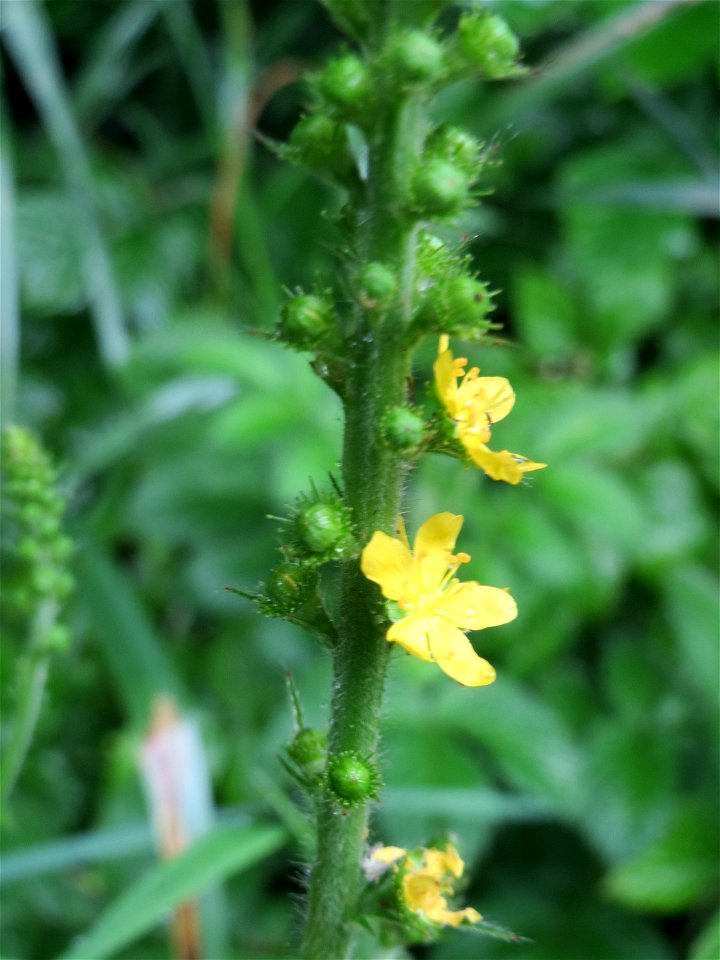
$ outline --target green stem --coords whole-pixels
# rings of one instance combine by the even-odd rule
[[[376,324],[358,313],[358,332],[352,343],[345,406],[343,477],[346,497],[351,507],[359,541],[365,544],[376,529],[392,534],[400,508],[404,462],[382,441],[381,424],[386,410],[405,401],[410,356],[402,331],[409,321],[414,279],[415,241],[406,211],[408,171],[421,146],[425,128],[423,112],[415,102],[388,103],[369,138],[370,158],[367,193],[357,217],[363,231],[358,237],[358,249],[367,260],[379,260],[394,267],[400,283],[397,308]],[[357,560],[346,563],[342,574],[340,638],[334,656],[334,677],[329,740],[329,755],[350,750],[375,759],[384,682],[390,649],[377,618],[378,588],[362,576]],[[362,883],[361,860],[367,841],[370,802],[362,803],[344,812],[326,791],[318,799],[317,852],[310,879],[302,956],[311,960],[346,958],[350,947],[352,915]]]
[[[31,743],[37,722],[47,679],[50,653],[41,652],[43,643],[57,616],[57,603],[53,600],[48,600],[39,605],[33,620],[29,649],[19,670],[17,710],[12,724],[9,741],[4,752],[0,774],[2,807],[7,804],[18,777]]]

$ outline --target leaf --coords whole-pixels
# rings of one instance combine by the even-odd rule
[[[185,900],[195,897],[212,885],[253,866],[281,848],[286,839],[286,832],[279,827],[255,826],[224,826],[217,828],[196,842],[184,853],[151,869],[109,906],[93,927],[62,954],[61,960],[101,960],[112,956],[159,923],[167,912]]]
[[[109,666],[129,717],[139,727],[144,727],[147,722],[151,703],[158,693],[169,693],[176,699],[183,699],[181,683],[172,666],[128,580],[111,561],[100,547],[87,540],[76,557],[77,587],[78,597],[89,615],[92,631]]]
[[[668,571],[664,586],[664,607],[675,638],[677,663],[689,684],[703,696],[707,708],[714,713],[717,702],[717,680],[720,663],[717,643],[718,629],[717,583],[711,573],[696,565],[685,564]]]
[[[686,802],[676,813],[666,832],[641,855],[618,865],[607,875],[603,886],[608,895],[631,909],[673,914],[702,903],[712,896],[717,883],[717,867],[716,860],[718,825],[714,808],[695,802]]]
[[[716,960],[720,955],[720,911],[714,914],[700,933],[693,943],[689,955],[689,960]]]

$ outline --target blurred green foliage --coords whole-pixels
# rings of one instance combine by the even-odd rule
[[[206,878],[227,880],[223,957],[287,957],[301,886],[301,829],[276,754],[293,730],[282,671],[293,671],[310,724],[322,724],[329,695],[328,662],[315,640],[279,621],[263,621],[225,586],[251,589],[278,559],[267,513],[278,514],[300,488],[336,469],[342,436],[339,404],[300,358],[254,335],[276,321],[284,286],[328,280],[335,268],[333,232],[321,212],[338,209],[343,198],[255,144],[252,129],[282,141],[303,107],[299,69],[318,65],[339,39],[319,6],[310,2],[230,3],[54,0],[44,7],[26,1],[6,21],[3,162],[3,365],[5,416],[35,428],[60,464],[77,551],[72,647],[58,658],[32,750],[5,823],[4,956],[55,957],[117,900],[151,888],[153,863],[135,757],[154,693],[170,690],[203,727],[219,807],[243,816],[250,832],[281,821],[288,832],[283,854],[223,860]],[[472,692],[400,654],[393,659],[386,712],[384,801],[376,819],[377,840],[409,847],[449,830],[457,834],[473,880],[465,900],[533,941],[511,946],[456,933],[421,956],[612,959],[717,958],[717,762],[713,748],[718,696],[716,558],[717,438],[715,4],[498,0],[493,5],[521,35],[528,64],[547,66],[517,85],[457,84],[437,104],[437,114],[492,142],[502,163],[492,175],[493,193],[447,235],[466,238],[481,275],[495,288],[506,343],[469,351],[484,373],[510,377],[519,401],[497,440],[551,465],[522,493],[436,456],[425,459],[407,489],[411,528],[437,509],[462,512],[473,578],[512,589],[521,613],[516,623],[476,638],[500,675],[493,687]],[[168,956],[162,902],[133,943],[116,947],[126,959]],[[416,393],[422,394],[436,346],[429,342],[418,357]],[[4,664],[5,701],[14,681]]]

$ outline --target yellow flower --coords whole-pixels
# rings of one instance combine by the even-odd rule
[[[515,404],[515,395],[508,380],[502,377],[479,377],[479,368],[473,367],[466,373],[467,359],[455,358],[449,348],[449,338],[444,334],[439,341],[438,355],[434,367],[435,382],[438,395],[449,416],[456,425],[456,435],[473,461],[492,479],[518,484],[526,472],[544,468],[547,464],[537,463],[510,451],[493,452],[487,446],[494,424],[508,415]]]
[[[475,923],[482,920],[482,916],[473,908],[469,907],[459,910],[449,910],[447,897],[453,895],[455,882],[464,873],[464,864],[453,844],[448,844],[445,849],[423,848],[411,854],[399,847],[380,847],[372,851],[367,859],[367,864],[378,863],[381,873],[391,867],[399,874],[401,895],[406,908],[433,923],[445,925],[458,926],[464,921]],[[369,878],[376,879],[379,874],[370,867],[367,874]]]
[[[507,591],[473,582],[461,583],[453,577],[460,565],[471,559],[466,553],[452,554],[464,518],[447,512],[432,517],[420,527],[411,552],[402,520],[398,520],[400,537],[395,539],[377,530],[362,552],[361,569],[366,577],[379,585],[385,597],[396,602],[406,614],[389,628],[385,639],[400,644],[406,651],[423,660],[437,663],[444,672],[463,685],[474,687],[493,683],[496,671],[488,662],[476,654],[463,630],[477,630],[506,623],[517,617],[516,603]]]

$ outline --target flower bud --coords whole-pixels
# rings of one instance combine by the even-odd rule
[[[345,179],[353,168],[353,161],[348,146],[345,126],[329,117],[319,114],[310,114],[301,118],[290,134],[289,142],[288,159],[312,169],[330,174],[341,180]]]
[[[320,501],[306,506],[299,514],[297,518],[297,528],[299,539],[307,550],[315,554],[325,554],[329,552],[338,550],[342,553],[342,546],[347,539],[348,531],[348,519],[345,509],[340,502],[326,502]]]
[[[387,50],[388,63],[397,82],[409,86],[430,83],[438,78],[442,74],[444,52],[440,43],[423,31],[417,30],[410,30],[392,37]]]
[[[413,456],[420,452],[424,442],[426,430],[422,417],[409,407],[396,406],[389,410],[383,420],[383,431],[385,439],[391,448],[408,457]]]
[[[338,107],[348,109],[354,113],[367,97],[370,89],[370,85],[367,68],[362,59],[352,54],[347,54],[330,61],[320,77],[320,88],[325,96]]]
[[[439,286],[438,294],[442,297],[443,308],[447,313],[450,320],[454,319],[466,324],[484,320],[492,306],[489,292],[483,283],[468,275],[461,275],[450,279]]]
[[[308,775],[314,778],[321,775],[325,767],[327,748],[327,737],[325,732],[314,728],[302,728],[295,735],[293,739],[286,747],[286,751],[291,760]]]
[[[306,602],[314,591],[317,583],[317,574],[314,570],[299,564],[287,562],[281,564],[270,573],[266,588],[267,595],[277,608],[278,612],[285,614],[294,612]]]
[[[427,216],[444,216],[458,213],[468,201],[469,181],[466,173],[459,167],[442,159],[432,158],[422,165],[417,171],[413,179],[412,192],[415,206],[418,212]]]
[[[519,70],[516,61],[519,50],[519,42],[503,18],[493,15],[477,16],[470,13],[461,17],[458,27],[459,48],[465,59],[490,79],[499,79],[516,74]]]
[[[280,328],[283,336],[286,340],[301,347],[316,345],[334,326],[334,316],[332,304],[325,298],[317,295],[309,294],[303,294],[293,298],[283,308]]]
[[[374,261],[365,265],[361,270],[358,276],[357,281],[360,303],[367,309],[373,309],[385,307],[392,301],[397,289],[397,280],[393,271],[381,263]]]
[[[428,152],[455,165],[473,179],[477,177],[482,164],[481,143],[465,131],[459,128],[450,126],[443,126],[434,131],[428,141]]]
[[[355,751],[344,751],[330,758],[327,770],[327,784],[335,799],[343,806],[348,807],[377,796],[379,777],[374,764]]]

